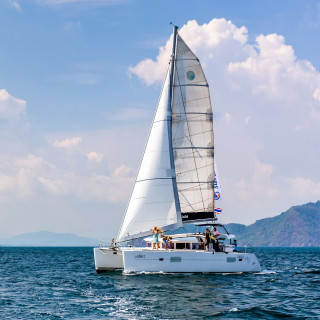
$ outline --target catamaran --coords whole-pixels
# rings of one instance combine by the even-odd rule
[[[126,212],[115,245],[107,246],[94,249],[95,265],[97,272],[123,268],[127,273],[152,272],[260,272],[261,268],[258,259],[254,254],[235,251],[235,236],[229,234],[223,225],[217,222],[215,200],[219,195],[215,190],[216,181],[215,176],[213,127],[213,115],[208,84],[198,59],[178,34],[178,28],[174,25],[172,53],[148,139],[140,167]],[[156,226],[168,234],[175,230],[168,247],[153,250],[149,244],[153,241],[150,237],[152,230]],[[204,248],[205,236],[201,228],[218,228],[218,249]],[[119,244],[138,241],[144,239],[145,246],[119,246]]]

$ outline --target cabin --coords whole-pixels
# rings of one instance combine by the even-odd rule
[[[201,250],[205,250],[205,237],[204,233],[197,233],[193,234],[182,234],[170,235],[171,240],[168,245],[168,250],[190,250],[194,251]],[[222,252],[234,252],[234,245],[235,235],[227,234],[223,234],[219,234],[218,241],[219,247]],[[145,242],[147,248],[152,248],[152,237],[143,238]],[[159,237],[160,249],[164,249],[165,247],[161,237]],[[210,244],[210,251],[213,251],[212,244]]]

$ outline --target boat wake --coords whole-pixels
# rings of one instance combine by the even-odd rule
[[[123,271],[124,276],[125,275],[131,275],[129,276],[135,275],[163,275],[161,274],[170,275],[182,275],[184,276],[193,275],[196,273],[192,273],[174,272],[169,272],[159,271],[155,272],[143,271],[136,272],[128,271]]]
[[[278,273],[277,272],[273,270],[265,270],[267,269],[263,270],[254,274],[258,275],[273,274],[274,274]]]

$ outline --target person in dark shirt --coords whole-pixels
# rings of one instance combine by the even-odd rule
[[[205,249],[207,246],[207,250],[209,251],[209,247],[211,240],[211,234],[209,229],[207,228],[206,227],[205,236]]]

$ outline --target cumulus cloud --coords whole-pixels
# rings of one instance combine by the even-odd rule
[[[43,185],[47,192],[52,194],[55,195],[63,195],[68,193],[68,186],[66,182],[62,180],[52,179],[47,178],[40,176],[38,179],[39,182]]]
[[[0,118],[5,119],[11,119],[16,118],[25,113],[26,107],[26,101],[18,98],[16,98],[9,94],[7,90],[1,88],[0,93]]]
[[[53,144],[55,147],[60,148],[64,148],[69,149],[67,148],[72,148],[79,145],[82,141],[82,138],[80,137],[75,137],[73,138],[68,138],[64,140],[56,140]]]
[[[133,169],[128,167],[124,165],[120,165],[122,166],[117,167],[114,171],[112,175],[112,176],[117,177],[125,177],[132,176],[133,170]]]
[[[90,152],[86,154],[87,158],[89,161],[98,162],[98,163],[102,161],[103,159],[103,155],[99,153],[95,152]]]
[[[22,10],[22,9],[18,1],[10,1],[10,6],[19,12],[23,11]]]
[[[17,198],[33,196],[39,191],[39,185],[37,181],[39,174],[52,170],[54,166],[41,157],[31,154],[23,157],[4,157],[0,158],[0,197],[3,202],[5,199],[5,195],[10,199],[17,197]]]
[[[128,201],[128,197],[134,180],[133,171],[124,165],[119,166],[121,167],[116,168],[111,175],[93,173],[87,176],[84,176],[75,172],[55,172],[55,175],[47,171],[47,176],[41,176],[37,179],[42,185],[47,193],[52,195],[71,196],[83,200],[89,201],[94,200],[106,203],[110,202],[113,203],[120,203]]]

